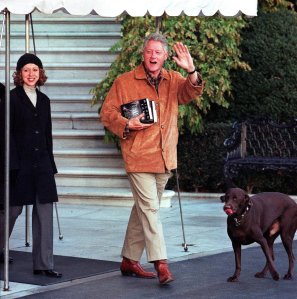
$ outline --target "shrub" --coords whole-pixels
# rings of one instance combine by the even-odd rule
[[[240,29],[245,25],[245,21],[241,17],[237,18],[223,18],[219,16],[206,18],[181,16],[179,17],[166,17],[162,18],[162,24],[161,31],[167,38],[171,49],[174,42],[180,41],[184,42],[188,47],[192,55],[195,64],[199,69],[206,84],[204,92],[201,101],[197,99],[190,104],[185,106],[180,106],[179,115],[179,125],[180,129],[187,128],[192,134],[201,131],[202,125],[202,116],[208,112],[212,102],[220,106],[229,106],[226,97],[231,89],[231,82],[229,74],[230,69],[241,68],[248,69],[248,67],[240,58],[240,52],[238,48],[240,41]],[[155,18],[149,16],[138,18],[132,18],[125,15],[122,25],[122,38],[119,43],[113,47],[112,51],[119,51],[119,56],[112,65],[105,79],[96,86],[91,92],[93,95],[93,103],[100,105],[103,101],[115,78],[120,74],[134,68],[140,63],[142,59],[140,50],[145,36],[149,33],[155,31]],[[184,71],[177,67],[173,59],[167,59],[165,67],[180,71],[185,75]]]
[[[224,181],[223,170],[224,159],[226,155],[226,150],[223,145],[223,143],[230,130],[230,126],[226,124],[208,124],[202,133],[192,135],[189,131],[185,131],[179,138],[178,149],[178,169],[180,190],[191,192],[218,192],[223,190]],[[176,177],[174,176],[169,180],[167,188],[176,189]]]
[[[224,110],[214,106],[215,115],[210,115],[209,120],[220,119],[227,119],[232,120],[239,119],[249,116],[270,116],[277,120],[285,120],[297,115],[297,90],[296,86],[297,78],[297,13],[284,9],[271,13],[266,13],[260,12],[258,17],[252,19],[249,25],[242,33],[242,41],[241,48],[243,60],[247,62],[252,70],[248,72],[239,69],[231,72],[232,84],[232,100],[228,110]]]

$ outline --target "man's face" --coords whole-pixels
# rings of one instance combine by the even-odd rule
[[[157,77],[159,74],[161,70],[164,63],[168,56],[168,54],[165,50],[161,42],[152,40],[147,43],[147,44],[143,52],[143,57],[145,66],[148,71],[153,77]]]

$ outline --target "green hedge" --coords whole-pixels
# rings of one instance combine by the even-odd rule
[[[181,191],[196,192],[218,192],[222,190],[222,185],[224,182],[223,170],[224,158],[226,155],[226,151],[223,145],[224,140],[230,130],[230,125],[224,124],[208,124],[204,129],[203,133],[192,135],[189,131],[185,130],[183,134],[180,134],[178,148],[178,163],[179,183]],[[176,177],[174,176],[169,180],[167,188],[176,190]]]
[[[240,47],[242,54],[242,58],[251,68],[250,72],[238,69],[231,72],[232,86],[232,95],[228,109],[213,104],[208,114],[204,118],[204,122],[211,124],[205,127],[205,133],[192,137],[186,134],[180,138],[179,151],[179,158],[182,152],[188,160],[184,161],[180,158],[180,174],[181,188],[188,191],[203,190],[210,191],[221,191],[222,171],[221,159],[222,155],[221,147],[217,144],[218,138],[224,139],[219,129],[216,135],[214,122],[230,122],[250,116],[258,117],[263,116],[271,117],[277,120],[287,120],[297,116],[297,90],[296,86],[297,78],[297,13],[292,11],[280,9],[273,12],[260,12],[257,18],[252,18],[249,22],[249,26],[243,29],[241,36],[242,40]],[[238,186],[252,192],[277,191],[292,194],[297,194],[297,175],[287,175],[282,172],[271,172],[261,173],[249,172],[241,173],[235,182]],[[189,144],[196,149],[196,158],[191,149],[187,149]],[[208,159],[217,163],[217,168],[203,159]],[[192,165],[198,170],[190,170]],[[171,179],[171,186],[176,187]],[[205,136],[209,136],[209,140],[205,140]]]
[[[228,109],[224,109],[214,104],[207,117],[211,121],[233,120],[243,118],[247,116],[269,116],[279,120],[286,120],[297,115],[297,90],[296,86],[297,78],[297,16],[296,12],[285,10],[277,10],[279,11],[266,13],[260,11],[258,17],[251,19],[248,26],[242,31],[241,38],[242,42],[240,47],[243,61],[247,62],[251,68],[250,72],[238,69],[231,72],[232,86],[232,100],[230,97],[230,105]]]

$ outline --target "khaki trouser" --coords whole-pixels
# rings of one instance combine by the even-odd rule
[[[122,252],[122,256],[139,262],[145,248],[148,260],[150,262],[157,260],[167,259],[167,255],[162,226],[159,210],[160,210],[160,202],[166,184],[170,176],[170,172],[166,173],[158,174],[152,173],[128,173],[128,176],[135,203],[133,205],[128,224]]]

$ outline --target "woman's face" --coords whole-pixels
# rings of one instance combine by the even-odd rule
[[[35,87],[40,77],[40,71],[38,66],[34,64],[30,63],[28,64],[26,64],[21,70],[22,79],[23,79],[25,85],[32,87]]]

